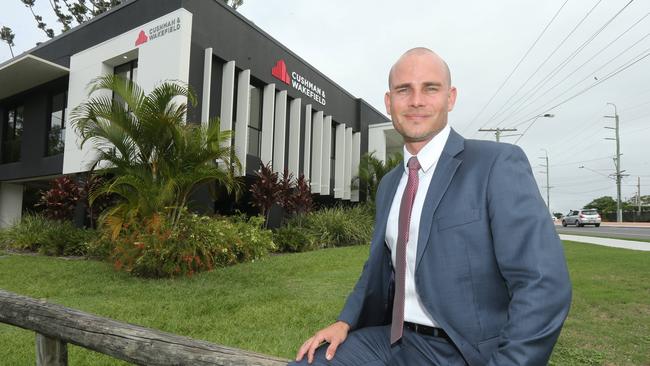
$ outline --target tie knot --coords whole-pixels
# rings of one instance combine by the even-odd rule
[[[409,160],[407,164],[407,166],[411,172],[412,171],[414,170],[416,171],[420,169],[421,167],[421,166],[416,156],[412,156]]]

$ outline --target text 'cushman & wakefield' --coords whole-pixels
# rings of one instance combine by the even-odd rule
[[[178,18],[166,21],[166,22],[157,25],[153,27],[148,30],[150,40],[163,36],[166,34],[171,33],[180,29],[181,27],[181,20],[179,16]]]
[[[291,73],[292,82],[292,86],[299,91],[309,97],[313,99],[322,105],[326,105],[326,99],[325,91],[313,83],[296,72]]]

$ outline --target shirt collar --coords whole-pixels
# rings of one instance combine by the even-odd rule
[[[447,123],[444,128],[437,134],[421,149],[417,155],[418,161],[420,164],[422,170],[426,173],[433,167],[439,158],[450,134],[450,127]],[[408,175],[408,169],[407,164],[409,160],[413,155],[409,153],[404,145],[403,150],[404,159],[403,166]]]

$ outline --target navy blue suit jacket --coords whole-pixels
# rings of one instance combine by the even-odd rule
[[[449,335],[469,365],[546,365],[570,307],[571,286],[561,243],[537,187],[528,161],[522,150],[514,145],[465,139],[452,130],[433,175],[421,214],[417,250],[415,280],[419,295],[426,309]],[[376,223],[368,260],[339,317],[354,329],[390,323],[392,301],[391,292],[393,273],[390,253],[385,241],[387,217],[404,168],[401,164],[382,179],[376,195]]]

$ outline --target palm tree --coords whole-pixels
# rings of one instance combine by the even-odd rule
[[[389,171],[403,162],[403,154],[399,152],[388,156],[386,162],[383,161],[374,157],[374,153],[367,153],[362,156],[360,161],[358,181],[366,186],[366,197],[369,202],[374,202],[377,189],[380,181]]]
[[[135,83],[113,75],[105,75],[90,82],[90,98],[71,112],[71,123],[81,138],[81,145],[91,142],[96,156],[91,165],[109,178],[89,196],[92,203],[99,195],[110,194],[116,195],[122,199],[104,215],[103,222],[110,226],[115,237],[119,233],[124,224],[140,220],[154,224],[166,217],[174,228],[177,224],[192,192],[199,184],[214,181],[224,186],[228,192],[239,189],[238,181],[234,178],[233,169],[222,169],[216,163],[217,159],[223,161],[225,166],[239,170],[239,163],[225,143],[231,139],[231,131],[221,131],[218,118],[203,126],[184,122],[189,103],[195,103],[195,96],[187,87],[176,82],[165,82],[147,94]]]

